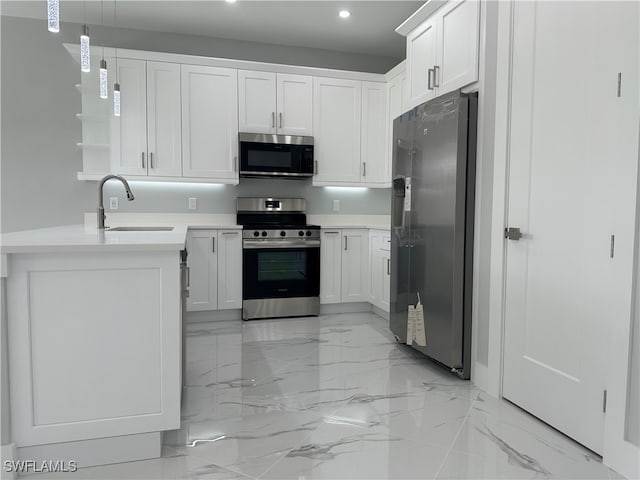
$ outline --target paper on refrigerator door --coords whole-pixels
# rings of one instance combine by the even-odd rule
[[[404,207],[404,212],[410,212],[411,210],[411,178],[409,177],[405,177],[405,186]]]
[[[420,346],[426,346],[426,334],[424,316],[423,306],[421,303],[419,293],[417,294],[418,300],[416,306],[409,305],[408,309],[407,342],[408,345],[412,345],[414,341]]]

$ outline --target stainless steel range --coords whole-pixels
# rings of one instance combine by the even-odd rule
[[[237,223],[243,226],[243,320],[268,318],[319,315],[320,305],[319,299],[320,279],[320,226],[306,225],[306,200],[297,198],[252,198],[237,198]]]

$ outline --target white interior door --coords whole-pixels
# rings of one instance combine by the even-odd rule
[[[508,226],[522,228],[523,239],[508,241],[507,254],[503,393],[505,397],[596,452],[602,453],[604,429],[603,397],[607,384],[608,337],[616,320],[612,315],[616,287],[615,260],[610,257],[611,235],[616,233],[616,189],[614,161],[607,152],[615,152],[613,140],[602,131],[615,96],[615,71],[599,61],[608,35],[615,36],[614,32],[603,32],[599,26],[598,2],[515,2],[512,87]]]

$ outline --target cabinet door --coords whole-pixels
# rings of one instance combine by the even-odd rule
[[[121,87],[121,117],[111,116],[111,171],[116,174],[147,175],[147,134],[146,117],[147,113],[146,96],[146,68],[145,61],[140,60],[118,59],[117,77]]]
[[[361,181],[371,186],[391,186],[391,159],[388,155],[387,147],[388,133],[387,104],[386,99],[387,89],[385,83],[371,82],[362,82],[362,118],[361,141],[361,156],[362,164]]]
[[[379,300],[379,306],[383,311],[388,312],[390,311],[390,283],[391,263],[390,252],[386,251],[380,251],[380,257],[382,264],[382,269],[381,294]]]
[[[382,265],[380,259],[379,248],[381,240],[381,235],[377,232],[372,230],[370,233],[369,244],[370,258],[369,281],[369,300],[373,305],[380,306],[380,298],[382,290]]]
[[[277,125],[277,130],[279,134],[290,135],[312,136],[313,108],[313,80],[311,76],[284,74],[277,74],[277,115],[276,119]]]
[[[218,309],[222,310],[227,309],[238,309],[242,307],[242,239],[241,230],[220,230],[218,233],[218,242],[219,246],[218,251]]]
[[[320,300],[322,304],[341,303],[341,282],[342,276],[341,272],[342,258],[342,241],[341,230],[321,231],[321,246],[320,293]]]
[[[360,160],[361,94],[361,82],[357,81],[315,77],[313,91],[314,101],[313,105],[315,149],[314,155],[317,162],[317,172],[312,182],[316,185],[336,185],[354,183],[359,183],[361,167]]]
[[[183,177],[203,177],[230,183],[238,183],[237,163],[238,133],[237,70],[215,67],[182,65],[181,87],[182,91],[183,155]]]
[[[433,73],[430,81],[429,76],[429,70],[433,68],[436,64],[437,44],[437,38],[436,31],[439,18],[437,15],[426,21],[410,33],[407,37],[407,75],[408,103],[407,108],[412,108],[426,101],[435,96],[435,88],[433,85]]]
[[[167,176],[178,177],[182,175],[181,148],[181,108],[180,85],[180,65],[172,63],[147,62],[147,119],[148,157],[148,174],[155,176]]]
[[[439,14],[440,18],[438,33],[438,59],[436,64],[435,81],[438,95],[453,91],[478,80],[479,19],[480,2],[473,0],[464,0],[460,2],[453,2],[449,5],[445,6]]]
[[[369,287],[368,282],[369,248],[368,247],[368,231],[364,229],[356,229],[350,230],[344,229],[342,233],[342,302],[358,302],[369,301],[368,296]]]
[[[253,133],[276,133],[276,73],[240,70],[238,72],[238,79],[239,131]]]
[[[189,277],[189,296],[187,302],[187,311],[217,310],[217,279],[218,275],[217,258],[217,232],[213,230],[193,230],[188,233],[187,242]]]

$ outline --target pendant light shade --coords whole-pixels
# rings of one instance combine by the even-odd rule
[[[59,0],[47,0],[48,22],[48,30],[55,33],[59,32]]]
[[[119,83],[116,82],[114,85],[113,98],[113,108],[114,116],[119,117],[120,117],[120,87]]]
[[[90,72],[90,40],[87,25],[83,25],[82,29],[82,33],[80,37],[80,49],[81,71],[84,72]]]
[[[100,69],[99,73],[100,85],[100,98],[107,99],[108,97],[108,83],[107,64],[104,58],[100,62]]]

